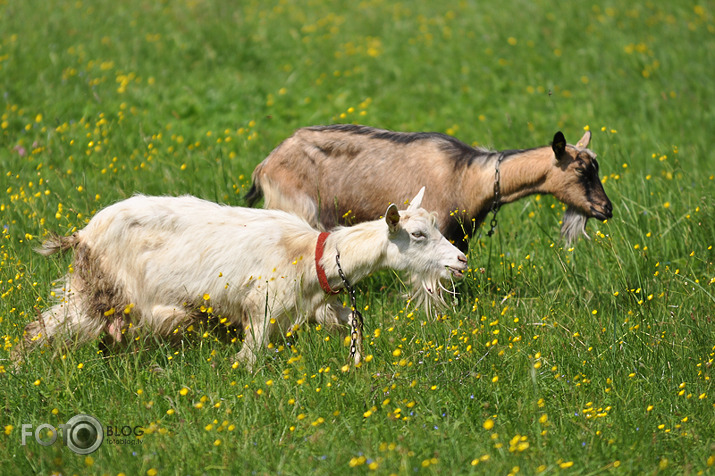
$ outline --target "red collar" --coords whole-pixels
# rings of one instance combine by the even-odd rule
[[[325,246],[325,242],[329,234],[328,232],[321,232],[318,237],[315,252],[315,264],[319,282],[322,289],[326,294],[334,295],[339,293],[339,291],[334,291],[329,285],[325,269],[321,266],[320,261],[323,255]]]

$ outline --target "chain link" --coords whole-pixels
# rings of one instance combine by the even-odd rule
[[[487,236],[491,237],[494,233],[497,225],[497,214],[501,206],[500,177],[500,165],[505,155],[501,154],[497,160],[495,171],[494,192],[494,199],[491,210],[492,216],[490,223],[490,229],[487,233]]]
[[[351,304],[350,323],[351,344],[350,345],[350,358],[357,364],[360,360],[363,332],[363,318],[357,307],[354,287],[350,284],[341,267],[340,260],[340,256],[339,252],[336,256],[336,262],[339,274],[349,295]]]

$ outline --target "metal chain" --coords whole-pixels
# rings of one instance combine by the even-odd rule
[[[349,295],[351,303],[350,326],[351,337],[350,352],[350,358],[355,360],[356,356],[358,353],[358,347],[362,347],[363,327],[363,318],[360,312],[358,311],[356,303],[355,290],[350,283],[342,270],[340,262],[340,255],[338,251],[336,258],[336,262],[339,274]]]
[[[491,214],[492,212],[492,218],[490,222],[490,229],[487,233],[487,236],[491,237],[494,233],[497,225],[497,214],[502,204],[501,202],[500,181],[500,164],[504,158],[504,154],[500,154],[499,158],[497,160],[495,172],[494,191],[494,200],[492,203]]]

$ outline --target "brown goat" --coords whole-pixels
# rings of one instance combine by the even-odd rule
[[[531,149],[496,151],[472,147],[450,136],[438,133],[395,132],[357,125],[332,125],[301,128],[276,148],[253,172],[253,185],[245,199],[253,206],[263,195],[265,207],[290,211],[304,218],[315,227],[330,229],[339,224],[363,222],[379,215],[389,203],[404,204],[424,185],[441,193],[432,193],[423,203],[424,208],[438,213],[438,225],[443,234],[465,252],[470,237],[492,209],[532,194],[551,194],[569,206],[563,220],[562,233],[568,243],[584,232],[588,217],[603,220],[612,217],[612,205],[600,182],[595,154],[587,148],[591,135],[587,131],[575,146],[567,144],[563,134],[557,131],[551,145]],[[498,180],[499,197],[495,197],[496,176]]]

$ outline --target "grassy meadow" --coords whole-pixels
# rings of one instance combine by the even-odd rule
[[[42,2],[0,0],[0,451],[0,474],[514,474],[713,474],[715,470],[715,264],[715,156],[713,152],[715,35],[715,6],[706,0],[557,2],[547,0],[488,2],[274,0],[231,2],[200,0],[49,0]],[[445,132],[469,143],[499,149],[535,147],[549,143],[558,129],[574,144],[588,128],[593,134],[590,148],[598,154],[604,188],[614,204],[614,217],[606,223],[588,221],[590,238],[567,248],[558,237],[563,205],[549,196],[532,196],[502,209],[494,238],[481,233],[471,242],[469,271],[458,287],[459,301],[436,319],[406,304],[399,275],[379,272],[358,285],[358,304],[364,310],[367,358],[359,368],[347,368],[348,348],[341,338],[317,327],[304,327],[271,345],[252,374],[232,362],[240,345],[201,331],[181,346],[146,339],[125,353],[102,359],[95,343],[73,350],[35,351],[17,372],[7,359],[26,326],[51,300],[52,282],[67,272],[71,256],[48,259],[33,252],[49,231],[67,235],[84,226],[99,209],[135,193],[195,196],[242,206],[254,166],[297,127],[333,123],[358,123],[396,130]],[[22,424],[63,424],[79,412],[95,416],[115,433],[126,427],[142,429],[85,457],[62,445],[21,444]]]

